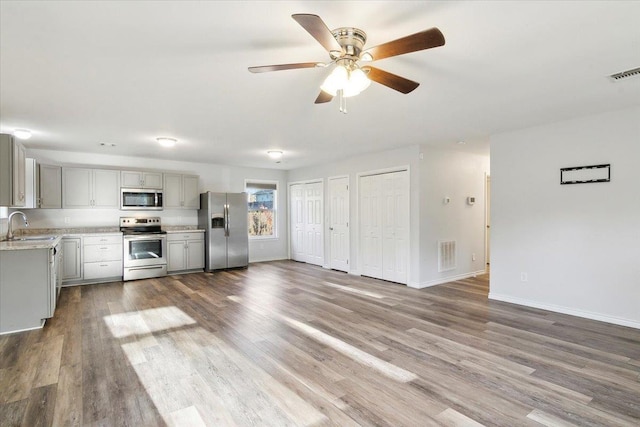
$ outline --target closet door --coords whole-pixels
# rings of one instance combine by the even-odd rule
[[[331,269],[349,272],[349,245],[350,241],[349,228],[349,177],[330,178],[328,182],[329,204],[330,256],[329,265]]]
[[[383,208],[382,212],[383,232],[383,279],[404,284],[408,283],[407,267],[408,263],[408,245],[409,214],[408,171],[382,174]]]
[[[304,243],[305,231],[304,206],[304,184],[296,184],[290,186],[290,233],[291,259],[298,261],[306,261],[305,256],[305,247]]]
[[[305,223],[305,248],[306,262],[317,265],[323,265],[324,255],[323,226],[323,184],[320,182],[305,184],[304,191],[305,213],[304,211]]]
[[[360,177],[359,184],[359,201],[361,274],[367,276],[405,284],[408,283],[409,223],[409,178],[408,171],[389,173]]]
[[[382,278],[382,247],[381,206],[381,176],[379,175],[368,176],[360,177],[359,185],[360,203],[360,249],[362,268],[362,275],[378,278]]]

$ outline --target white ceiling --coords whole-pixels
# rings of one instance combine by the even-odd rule
[[[0,2],[0,7],[0,132],[11,132],[16,128],[30,128],[35,134],[25,145],[29,148],[79,151],[247,166],[292,169],[364,153],[417,144],[440,145],[487,153],[489,134],[640,104],[640,77],[614,83],[605,76],[640,66],[640,2],[541,2],[329,1],[189,2],[175,1]],[[323,48],[290,17],[295,13],[319,14],[329,28],[355,26],[367,32],[369,47],[437,26],[446,38],[446,46],[378,61],[375,66],[422,83],[414,92],[404,95],[377,84],[348,101],[348,115],[339,114],[337,102],[313,105],[328,69],[302,69],[251,75],[247,66],[329,60]],[[154,140],[157,136],[173,136],[181,142],[173,149],[160,148]],[[284,163],[276,164],[265,156],[268,149],[284,149]],[[115,147],[100,147],[101,142],[114,143]]]

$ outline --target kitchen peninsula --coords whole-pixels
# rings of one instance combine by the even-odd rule
[[[0,242],[0,334],[39,328],[43,326],[46,319],[52,317],[55,310],[57,297],[61,283],[60,268],[62,264],[60,246],[62,236],[29,236],[10,241]]]

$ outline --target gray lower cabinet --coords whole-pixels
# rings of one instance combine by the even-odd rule
[[[78,235],[66,235],[62,240],[63,259],[62,264],[62,285],[71,285],[91,283],[122,279],[123,269],[123,245],[121,232],[112,234]]]
[[[5,250],[0,251],[0,333],[14,332],[42,327],[44,319],[51,317],[55,308],[55,295],[51,295],[55,290],[56,275],[55,270],[52,266],[54,249]]]
[[[182,232],[180,233],[169,233],[167,236],[167,270],[169,273],[185,271],[201,270],[204,269],[204,232]]]
[[[119,277],[121,278],[123,274],[123,243],[122,234],[114,235],[85,236],[83,239],[83,279],[86,281],[93,281]]]
[[[81,249],[82,245],[82,237],[63,237],[61,244],[63,254],[62,269],[62,282],[76,281],[82,279]]]

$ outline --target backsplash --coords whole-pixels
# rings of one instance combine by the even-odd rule
[[[46,228],[68,228],[91,227],[119,227],[119,218],[125,216],[144,217],[159,216],[163,225],[170,226],[197,226],[197,210],[174,210],[152,211],[123,211],[116,209],[20,209],[27,217],[29,221],[29,228],[41,229]],[[14,218],[14,230],[25,228],[23,222]],[[0,219],[0,232],[6,233],[7,228],[6,219]]]

